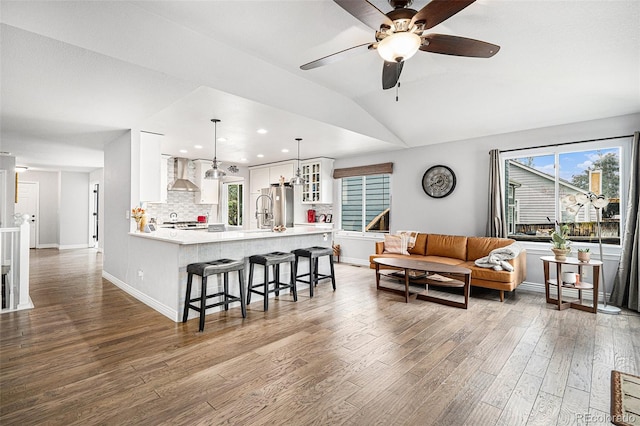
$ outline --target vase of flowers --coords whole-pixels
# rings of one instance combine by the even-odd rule
[[[146,211],[144,208],[140,207],[136,207],[131,210],[132,214],[132,218],[136,221],[137,225],[136,227],[139,232],[143,232],[147,222],[146,215]]]
[[[561,261],[565,261],[567,256],[571,251],[570,246],[571,242],[568,238],[569,234],[569,227],[565,224],[561,226],[556,222],[556,229],[551,233],[553,247],[551,249],[554,253],[556,260]]]

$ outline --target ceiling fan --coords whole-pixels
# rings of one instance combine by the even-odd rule
[[[385,14],[367,0],[333,0],[341,7],[371,28],[376,29],[375,42],[361,44],[332,54],[300,66],[302,70],[313,69],[345,58],[361,52],[361,48],[366,46],[368,50],[376,50],[384,60],[382,79],[383,90],[393,88],[397,84],[405,61],[411,57],[419,50],[427,52],[458,56],[489,58],[496,54],[501,47],[493,44],[469,38],[440,34],[425,34],[425,31],[448,19],[476,1],[474,0],[432,0],[418,11],[409,8],[413,0],[387,0],[394,9]]]

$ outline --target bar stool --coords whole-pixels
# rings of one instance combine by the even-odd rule
[[[335,292],[336,288],[333,257],[333,248],[331,247],[312,246],[307,248],[293,250],[292,252],[295,256],[295,264],[294,268],[296,277],[296,281],[300,281],[309,284],[311,298],[314,294],[314,286],[317,285],[320,279],[331,278],[332,285]],[[319,258],[323,256],[328,256],[330,268],[330,274],[319,274],[318,269]],[[309,259],[309,273],[302,274],[298,275],[298,265],[299,257],[304,257]],[[304,280],[299,278],[309,276],[309,280]]]
[[[252,292],[263,296],[263,301],[264,311],[268,311],[268,294],[274,292],[278,297],[280,290],[291,288],[293,295],[293,300],[297,302],[297,292],[294,271],[294,263],[295,257],[292,253],[280,252],[272,252],[264,255],[254,255],[249,258],[250,267],[249,276],[249,281],[247,295],[247,300],[246,304],[249,306]],[[290,263],[290,283],[287,284],[280,281],[280,268],[283,263]],[[264,271],[263,283],[253,284],[253,279],[254,265],[263,265]],[[273,266],[273,280],[269,280],[269,266]],[[264,285],[263,291],[255,290]],[[274,288],[270,290],[269,285],[274,283]]]
[[[194,263],[187,265],[188,278],[183,315],[183,323],[187,321],[189,309],[192,309],[200,313],[199,322],[199,331],[202,332],[204,328],[205,314],[206,309],[218,306],[224,305],[226,311],[229,309],[229,304],[238,301],[241,303],[242,318],[246,318],[246,306],[244,302],[244,280],[243,276],[244,266],[244,260],[219,259],[214,261]],[[211,275],[217,275],[223,273],[223,291],[211,295],[207,295],[207,277]],[[229,272],[238,271],[240,297],[229,294]],[[201,277],[201,292],[200,297],[191,299],[191,295],[193,275],[197,275]],[[206,304],[206,299],[223,296],[223,300],[209,305]],[[191,304],[193,302],[200,302],[198,306]]]

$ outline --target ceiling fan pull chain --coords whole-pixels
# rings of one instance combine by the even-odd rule
[[[399,98],[399,94],[400,82],[398,82],[396,86],[396,102],[398,102]]]

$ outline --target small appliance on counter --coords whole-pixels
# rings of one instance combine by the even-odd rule
[[[201,216],[197,216],[197,222],[200,223],[206,223],[207,221],[207,216],[205,215],[199,215]]]
[[[310,223],[315,223],[316,221],[316,210],[312,209],[308,209],[310,210],[307,210],[307,222]]]

